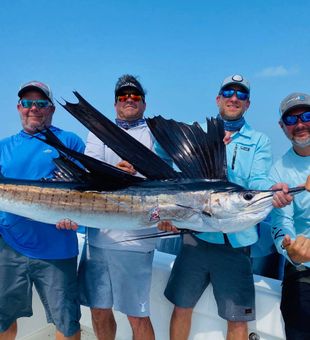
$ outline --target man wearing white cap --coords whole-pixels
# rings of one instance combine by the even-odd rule
[[[23,217],[7,213],[1,213],[0,220],[0,340],[14,340],[17,332],[17,325],[16,320],[21,317],[30,317],[32,313],[32,285],[36,287],[46,312],[47,321],[56,325],[56,339],[80,340],[80,308],[78,300],[77,275],[76,271],[77,263],[78,246],[76,232],[72,230],[58,230],[56,226],[27,219]],[[23,85],[18,92],[19,99],[17,107],[21,120],[23,129],[17,134],[0,141],[0,171],[2,176],[16,179],[35,180],[53,177],[56,167],[52,159],[59,157],[58,151],[35,137],[44,138],[40,131],[47,127],[68,147],[80,152],[84,151],[85,146],[81,139],[73,133],[64,131],[51,125],[55,107],[51,90],[48,85],[37,81],[32,81]]]
[[[175,305],[171,320],[170,331],[171,340],[185,340],[189,336],[193,309],[207,286],[212,283],[214,293],[218,308],[218,314],[227,321],[227,340],[248,340],[248,333],[247,322],[255,319],[255,305],[254,286],[250,256],[250,246],[258,240],[257,228],[254,226],[244,231],[226,234],[221,232],[205,233],[184,236],[182,249],[177,257],[164,295]],[[270,188],[272,184],[268,179],[268,175],[272,162],[270,140],[263,134],[254,130],[245,122],[244,115],[250,104],[250,83],[241,75],[237,74],[225,78],[221,85],[216,100],[220,117],[224,120],[225,136],[224,141],[226,145],[228,178],[230,182],[238,184],[247,189],[255,189],[259,190]],[[169,221],[158,224],[159,228],[163,230],[176,230]]]
[[[281,209],[274,209],[272,216],[272,235],[278,252],[286,257],[286,261],[282,292],[281,310],[285,324],[286,338],[290,340],[303,340],[310,339],[310,221],[310,193],[305,191],[294,198],[294,203]],[[282,100],[280,107],[280,126],[287,137],[293,145],[280,160],[276,162],[271,171],[271,179],[275,182],[284,182],[293,187],[305,182],[310,173],[310,95],[303,93],[292,93]]]

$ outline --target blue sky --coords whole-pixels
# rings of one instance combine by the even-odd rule
[[[279,103],[289,92],[300,91],[310,93],[310,27],[309,22],[310,2],[306,0],[234,1],[178,1],[160,0],[154,1],[56,0],[1,0],[0,20],[1,61],[0,66],[1,76],[0,89],[2,106],[0,113],[0,139],[20,130],[20,122],[16,107],[18,87],[23,83],[34,79],[48,83],[52,88],[56,99],[74,101],[73,90],[77,90],[95,107],[110,118],[114,118],[113,93],[115,82],[120,75],[127,73],[138,75],[147,92],[147,117],[159,114],[182,121],[204,121],[205,117],[218,114],[215,99],[222,79],[231,74],[240,73],[250,80],[251,86],[251,106],[245,117],[252,126],[270,136],[276,159],[288,148],[289,144],[277,124]],[[53,122],[59,127],[73,131],[86,138],[87,130],[58,105]]]

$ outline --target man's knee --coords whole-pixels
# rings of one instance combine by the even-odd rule
[[[147,317],[138,317],[127,315],[127,317],[130,322],[130,323],[141,324],[146,324],[150,323],[150,317],[146,316]]]
[[[15,320],[4,332],[0,332],[0,340],[14,340],[16,338],[17,332],[17,323]]]
[[[187,308],[175,306],[173,312],[174,317],[183,318],[192,318],[193,308]]]
[[[55,339],[58,340],[80,340],[81,338],[81,331],[79,330],[72,335],[70,336],[65,336],[61,331],[57,330],[56,331],[56,335]]]
[[[129,321],[132,328],[134,329],[138,329],[142,327],[147,327],[151,326],[151,321],[149,317],[138,317],[130,316],[128,315],[127,317]]]
[[[228,321],[227,336],[228,334],[227,338],[230,339],[229,335],[233,336],[230,338],[233,339],[237,339],[239,336],[239,339],[243,339],[247,338],[248,332],[248,327],[247,322],[241,321]]]
[[[91,313],[93,321],[98,322],[104,322],[107,320],[111,320],[109,319],[114,318],[112,309],[111,309],[92,308],[91,309]]]

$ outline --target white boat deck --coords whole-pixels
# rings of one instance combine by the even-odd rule
[[[280,281],[255,275],[256,299],[256,308],[257,320],[249,323],[250,333],[253,332],[259,335],[260,340],[277,340],[284,339],[283,323],[279,309],[281,285]],[[156,251],[154,259],[151,295],[151,317],[157,340],[169,340],[169,321],[173,306],[162,294],[166,285],[175,256],[168,254]],[[190,340],[224,340],[226,332],[226,322],[217,315],[217,310],[211,285],[204,293],[199,302],[194,310]],[[18,321],[18,325],[19,329],[17,338],[21,340],[38,340],[53,339],[55,330],[53,326],[46,323],[44,310],[39,300],[38,295],[34,291],[34,316],[30,318],[23,318]],[[129,340],[132,338],[131,331],[126,316],[120,313],[115,312],[118,325],[117,336],[117,340]],[[82,332],[82,340],[91,340],[96,339],[92,331],[90,314],[88,308],[82,307],[82,316],[81,320]]]

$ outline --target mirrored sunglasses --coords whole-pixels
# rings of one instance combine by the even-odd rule
[[[249,97],[249,93],[238,90],[232,89],[223,89],[225,90],[221,90],[219,94],[223,96],[225,98],[231,98],[235,93],[237,98],[238,99],[244,101],[248,99]]]
[[[142,96],[141,95],[131,94],[123,94],[125,95],[121,95],[117,96],[117,100],[120,102],[124,102],[129,98],[130,98],[135,102],[140,102],[138,101],[142,100]]]
[[[34,104],[37,108],[41,109],[42,108],[46,108],[53,105],[52,104],[50,101],[46,100],[31,100],[23,99],[19,101],[21,102],[20,103],[23,108],[31,108]]]
[[[282,121],[283,121],[285,125],[290,126],[296,125],[299,119],[303,122],[306,123],[310,122],[310,112],[303,112],[303,113],[296,115],[286,115],[282,117]]]

